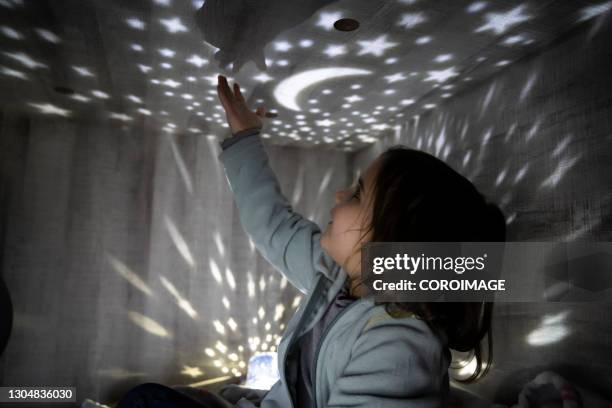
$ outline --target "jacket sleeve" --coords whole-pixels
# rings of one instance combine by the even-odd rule
[[[439,408],[445,406],[448,390],[448,361],[439,342],[430,331],[417,324],[413,326],[397,325],[375,326],[362,334],[354,344],[349,363],[331,389],[326,408],[350,407],[355,408]]]
[[[234,197],[242,225],[263,257],[277,269],[302,293],[306,293],[314,281],[315,265],[321,254],[320,238],[321,232],[318,225],[295,212],[287,200],[282,194],[276,177],[268,163],[268,157],[265,151],[258,130],[222,151],[218,157],[223,163],[227,180]]]

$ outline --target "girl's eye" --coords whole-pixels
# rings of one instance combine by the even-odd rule
[[[352,198],[359,198],[360,192],[360,190],[358,186],[355,190],[355,191],[351,197]]]

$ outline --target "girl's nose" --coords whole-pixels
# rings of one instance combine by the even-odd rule
[[[339,204],[341,201],[341,191],[336,191],[335,196],[335,204]]]
[[[336,204],[340,204],[343,201],[344,193],[345,190],[340,190],[335,193],[335,202]]]
[[[336,204],[339,204],[345,201],[347,197],[347,189],[343,189],[338,191],[335,193],[335,200]]]

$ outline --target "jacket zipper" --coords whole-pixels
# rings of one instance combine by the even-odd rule
[[[323,333],[320,341],[318,345],[316,350],[314,367],[313,374],[313,392],[314,408],[317,408],[316,387],[316,380],[317,366],[319,353],[326,336],[332,327],[341,316],[346,312],[353,306],[358,303],[360,299],[356,300],[350,304],[337,315],[333,319]]]

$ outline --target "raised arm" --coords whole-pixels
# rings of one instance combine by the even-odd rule
[[[233,193],[243,227],[265,259],[273,265],[302,293],[306,293],[313,283],[316,263],[321,254],[320,237],[321,232],[318,225],[295,212],[281,191],[276,176],[269,165],[267,154],[264,149],[259,134],[260,122],[246,113],[262,117],[265,112],[260,108],[255,114],[249,111],[236,84],[235,93],[231,92],[226,81],[220,79],[219,88],[220,98],[224,106],[234,137],[241,140],[229,140],[219,157],[224,166],[226,178]],[[242,117],[237,121],[236,116]]]

